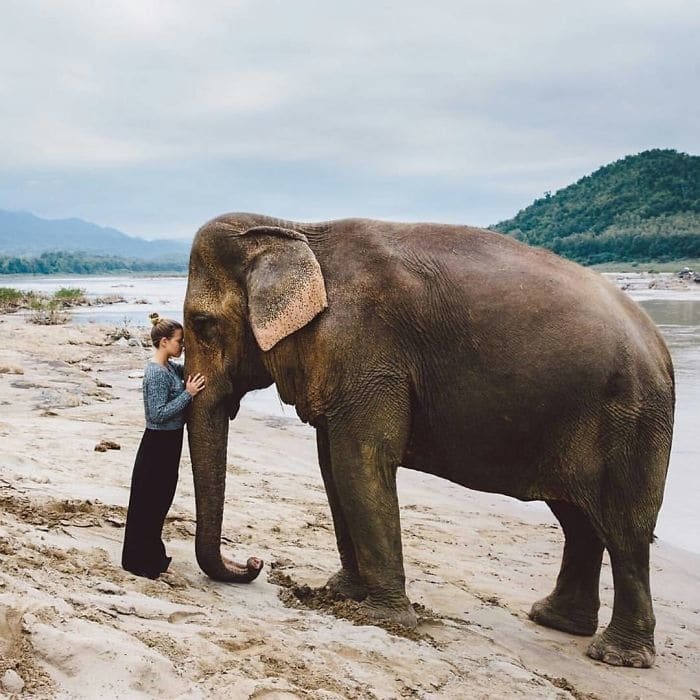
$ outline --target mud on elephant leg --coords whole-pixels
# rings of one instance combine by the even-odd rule
[[[361,601],[367,597],[367,589],[360,576],[356,555],[349,528],[342,511],[336,485],[332,475],[330,449],[327,427],[320,425],[317,429],[317,449],[320,468],[333,520],[336,540],[341,562],[341,567],[327,582],[325,587],[334,594],[340,597]]]
[[[587,515],[575,505],[559,501],[548,501],[548,505],[559,521],[565,534],[565,543],[561,567],[553,593],[532,605],[529,615],[532,620],[538,624],[574,634],[587,636],[595,633],[598,625],[599,593],[599,579],[604,546]]]
[[[366,587],[359,574],[355,574],[343,566],[334,574],[328,579],[324,587],[338,598],[345,599],[351,599],[360,602],[364,601],[367,597],[368,592]]]
[[[335,432],[331,426],[329,434],[333,478],[339,495],[342,512],[348,525],[356,556],[360,576],[366,587],[367,595],[362,604],[363,612],[373,619],[394,622],[413,629],[417,623],[417,618],[405,592],[405,578],[403,564],[398,499],[396,489],[396,472],[403,434],[399,431],[393,441],[389,437],[391,430],[386,423],[375,421],[375,425],[382,425],[386,430],[381,436],[365,435],[354,439],[346,424]]]
[[[615,666],[629,666],[639,668],[648,668],[653,665],[655,654],[654,636],[655,620],[652,605],[649,581],[649,547],[648,538],[639,537],[636,544],[622,546],[618,543],[608,544],[613,573],[614,587],[614,601],[611,622],[603,632],[595,637],[586,653],[593,658]]]

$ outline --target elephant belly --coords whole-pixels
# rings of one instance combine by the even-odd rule
[[[432,419],[420,414],[414,416],[409,441],[402,467],[430,473],[469,488],[512,496],[522,500],[553,498],[563,495],[562,465],[569,461],[570,442],[566,425],[558,407],[539,404],[530,408],[500,405],[490,409],[482,404],[477,412],[466,407],[433,414]]]
[[[525,459],[521,455],[508,454],[502,449],[487,449],[482,443],[477,450],[468,445],[462,446],[455,440],[448,448],[435,446],[411,444],[401,465],[406,468],[431,474],[468,488],[476,490],[507,495],[523,500],[539,500],[547,498],[554,498],[558,490],[542,483],[543,472],[554,472],[556,460],[552,460],[552,467],[548,469],[541,460]]]

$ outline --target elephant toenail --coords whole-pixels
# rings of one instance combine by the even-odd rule
[[[618,653],[613,651],[607,651],[604,655],[602,660],[606,663],[612,665],[619,666],[623,666],[623,660],[622,656]]]

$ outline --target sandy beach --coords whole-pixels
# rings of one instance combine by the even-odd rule
[[[0,317],[0,698],[263,698],[267,700],[359,698],[700,698],[700,557],[658,542],[652,546],[652,586],[657,622],[657,662],[652,670],[611,668],[584,656],[589,640],[536,626],[526,618],[531,604],[551,591],[558,573],[563,537],[545,508],[463,489],[432,477],[400,470],[399,485],[408,596],[418,606],[419,624],[416,633],[402,634],[357,620],[352,606],[329,603],[314,592],[339,566],[330,514],[316,459],[314,433],[288,409],[286,417],[244,410],[231,427],[224,534],[226,550],[240,560],[255,554],[266,561],[260,579],[247,586],[215,583],[200,571],[194,559],[194,497],[188,450],[184,449],[177,494],[163,533],[173,562],[169,572],[154,582],[123,572],[119,563],[132,463],[143,427],[140,372],[152,352],[138,342],[113,341],[114,326],[80,325],[38,326],[10,314]],[[610,619],[612,599],[612,574],[606,557],[601,582],[601,627]],[[102,451],[94,450],[103,441],[114,444]]]

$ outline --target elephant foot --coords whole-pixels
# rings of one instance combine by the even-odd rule
[[[341,598],[354,600],[358,602],[364,600],[367,596],[367,591],[366,587],[358,576],[343,568],[330,577],[325,586],[333,595]]]
[[[373,600],[369,595],[362,603],[360,607],[362,613],[374,620],[398,624],[409,629],[415,629],[417,626],[417,617],[415,612],[408,599],[404,596],[406,604],[390,605]]]
[[[222,556],[223,562],[229,574],[226,578],[227,582],[244,583],[249,583],[256,579],[263,567],[263,561],[255,557],[250,557],[245,564],[240,564],[231,559]]]
[[[563,607],[557,599],[550,595],[534,603],[529,613],[529,618],[534,622],[540,625],[580,636],[590,636],[596,633],[598,622],[596,613],[586,615],[578,611],[573,610],[571,605]]]
[[[638,668],[649,668],[653,665],[655,658],[655,647],[653,641],[645,643],[631,643],[617,638],[606,630],[592,641],[587,651],[587,656],[613,666],[622,666]]]

